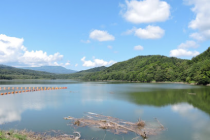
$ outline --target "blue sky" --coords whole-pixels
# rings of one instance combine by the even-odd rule
[[[206,50],[210,45],[210,9],[210,0],[59,0],[1,0],[0,5],[0,64],[2,64],[19,67],[26,66],[58,65],[75,70],[82,70],[104,65],[109,66],[117,62],[124,61],[139,55],[161,55],[177,57],[179,58],[190,59]]]

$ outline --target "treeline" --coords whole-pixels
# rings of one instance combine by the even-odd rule
[[[72,74],[54,74],[45,72],[37,71],[22,69],[0,65],[0,79],[79,79],[95,81],[96,80],[121,80],[128,81],[151,82],[153,81],[158,82],[166,81],[175,82],[184,82],[202,84],[206,85],[210,83],[210,46],[206,51],[190,60],[179,59],[174,57],[169,57],[158,55],[140,56],[121,62],[115,64],[107,68],[103,66],[87,70],[82,71]]]
[[[105,69],[107,68],[103,66],[81,71],[73,74],[59,74],[51,73],[40,71],[31,70],[25,69],[21,69],[13,67],[2,65],[0,65],[0,79],[5,79],[9,80],[14,79],[80,79],[84,78],[85,75],[95,72],[100,71]]]
[[[0,79],[11,80],[12,80],[12,77],[3,75],[0,75]]]
[[[194,82],[198,84],[209,84],[210,82],[210,46],[206,51],[191,60],[185,60],[172,57],[169,58],[169,57],[157,55],[147,56],[138,56],[129,60],[122,62],[117,63],[110,67],[109,67],[102,71],[85,75],[83,79],[88,80],[122,80],[129,81],[150,82],[154,81],[159,82],[165,81],[178,82]]]
[[[3,65],[0,65],[0,79],[5,79],[9,80],[14,79],[55,79],[55,74],[45,72],[37,71],[22,69],[12,67]]]

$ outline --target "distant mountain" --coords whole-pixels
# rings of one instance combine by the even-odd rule
[[[71,74],[57,74],[65,72],[61,70],[73,71],[72,70],[68,70],[62,67],[56,66],[47,66],[36,68],[33,67],[33,70],[29,70],[16,68],[3,65],[0,65],[0,79],[38,79],[42,78],[49,79],[75,79],[92,80],[90,81],[99,80],[121,80],[128,81],[151,82],[155,82],[155,81],[159,82],[163,81],[180,82],[184,82],[202,84],[207,85],[205,84],[210,84],[210,46],[206,51],[195,57],[190,60],[181,59],[173,57],[169,57],[158,55],[138,56],[123,62],[119,62],[109,67],[105,67],[103,66],[81,71]],[[47,71],[51,73],[49,73],[42,71]]]
[[[30,70],[17,68],[9,66],[4,65],[0,65],[0,79],[55,79],[55,74],[39,71]]]
[[[97,67],[86,70],[84,70],[71,74],[61,74],[56,76],[56,78],[61,79],[80,79],[84,78],[85,75],[93,73],[102,71],[106,69],[108,67],[102,66],[101,67]]]
[[[64,68],[65,67],[59,66],[43,66],[39,67],[22,67],[22,69],[26,69],[38,71],[42,71],[56,74],[69,74],[77,72],[77,71],[72,70]]]

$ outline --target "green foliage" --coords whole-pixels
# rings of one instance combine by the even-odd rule
[[[42,66],[40,67],[24,67],[21,69],[26,69],[31,70],[40,71],[52,73],[57,74],[67,74],[74,73],[77,71],[67,69],[61,66]]]
[[[91,72],[96,72],[101,71],[107,68],[104,66],[100,66],[102,67],[97,67],[86,70],[80,71],[78,73]]]
[[[3,65],[0,65],[0,79],[5,79],[9,80],[14,79],[53,79],[55,78],[55,74],[45,72],[37,71],[22,69],[11,67]]]
[[[204,61],[210,59],[210,46],[208,49],[199,55],[191,59],[193,60],[189,61],[189,63],[195,63]]]
[[[186,82],[190,83],[191,79],[192,78],[188,77],[186,78]]]
[[[1,130],[0,132],[0,140],[7,140],[5,137],[3,132]]]
[[[13,137],[19,140],[26,140],[26,136],[25,135],[15,134],[14,133]]]
[[[144,82],[159,81],[172,81],[179,80],[183,79],[181,74],[180,73],[182,70],[180,66],[181,65],[185,65],[187,60],[184,60],[176,58],[170,58],[163,56],[157,55],[153,55],[155,56],[138,56],[132,59],[122,62],[117,63],[110,67],[109,67],[102,71],[94,73],[89,74],[84,77],[84,79],[89,80],[116,80],[137,81]],[[184,81],[186,78],[185,76]]]
[[[191,81],[195,81],[195,83],[205,85],[210,83],[210,46],[206,51],[190,60],[185,60],[172,57],[168,57],[159,55],[139,56],[136,57],[123,62],[119,62],[107,68],[103,66],[87,70],[82,71],[72,74],[54,74],[45,72],[29,70],[19,69],[2,65],[0,65],[0,79],[79,79],[95,81],[96,80],[118,80],[129,81],[150,82],[154,81],[159,82],[165,81],[178,82],[186,82],[190,83]]]
[[[0,131],[0,140],[27,140],[27,136],[23,134],[19,133],[14,133],[14,131],[10,130],[9,132],[7,131]]]
[[[150,82],[155,81],[159,82],[163,81],[180,82],[186,82],[190,83],[190,81],[194,81],[198,84],[202,84],[206,85],[206,84],[210,83],[210,46],[206,51],[191,60],[185,60],[172,57],[161,56],[159,55],[140,56],[130,59],[126,61],[117,63],[101,71],[87,74],[80,77],[81,78],[87,80],[122,80],[129,81]]]

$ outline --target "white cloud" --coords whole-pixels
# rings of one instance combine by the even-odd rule
[[[200,41],[204,41],[205,39],[205,38],[202,34],[198,33],[193,33],[189,35],[191,36],[190,37],[196,40]]]
[[[56,66],[58,66],[60,65],[56,62],[52,63]]]
[[[127,32],[122,33],[122,35],[129,35],[134,33],[137,36],[142,39],[157,39],[162,38],[165,33],[165,31],[161,28],[158,26],[153,26],[149,25],[144,29],[140,28],[138,29],[135,27],[132,28],[132,29],[125,31]]]
[[[133,23],[146,23],[157,22],[161,22],[165,21],[169,18],[170,14],[170,6],[167,2],[158,0],[145,0],[141,1],[133,0],[130,1],[126,0],[126,4],[124,5],[121,4],[120,6],[122,9],[121,13],[126,20]]]
[[[83,66],[87,67],[91,67],[104,66],[111,65],[117,62],[114,62],[116,61],[111,60],[108,62],[109,61],[105,61],[102,59],[95,59],[94,57],[93,61],[89,60],[84,60],[87,58],[85,57],[84,57],[80,60],[83,62]]]
[[[79,66],[77,65],[79,64],[75,64],[75,67]]]
[[[1,51],[0,59],[0,63],[1,63],[13,62],[20,61],[20,56],[22,56],[26,50],[26,49],[23,45],[24,38],[23,40],[23,38],[9,37],[5,35],[1,34],[0,35],[0,53]]]
[[[195,41],[186,41],[185,43],[181,43],[178,47],[180,49],[194,48],[195,48],[199,47],[199,43],[198,45]]]
[[[124,35],[129,35],[134,33],[137,29],[136,27],[131,28],[133,29],[128,30],[121,34]]]
[[[198,45],[195,41],[188,40],[184,43],[181,43],[178,47],[178,49],[171,50],[170,52],[170,56],[173,57],[192,57],[196,56],[200,54],[198,51],[189,51],[188,49],[192,48],[194,49],[198,47],[199,47],[199,43]]]
[[[190,51],[183,49],[175,49],[170,51],[170,56],[173,57],[181,57],[190,56],[194,56],[192,57],[199,55],[200,53],[196,51]]]
[[[89,40],[81,40],[82,43],[87,43],[87,44],[92,42]]]
[[[107,31],[95,30],[91,32],[89,36],[92,40],[93,39],[100,41],[111,41],[115,40],[115,37],[114,36],[109,34]]]
[[[206,31],[202,31],[190,34],[190,37],[199,41],[201,41],[210,40],[210,30],[204,30]]]
[[[33,51],[33,50],[31,51],[24,51],[26,52],[22,55],[24,56],[21,56],[21,60],[20,62],[30,66],[34,66],[49,65],[54,65],[52,64],[60,65],[55,61],[59,61],[62,60],[63,56],[63,55],[58,54],[60,53],[56,53],[53,55],[47,55],[47,53],[42,51],[43,50],[37,51]]]
[[[136,46],[135,45],[134,50],[143,50],[144,48],[140,45]]]
[[[68,62],[64,64],[66,65],[64,66],[69,66],[71,64]]]
[[[165,31],[158,26],[152,26],[150,25],[145,28],[147,29],[144,29],[140,28],[135,31],[135,35],[139,37],[139,38],[146,39],[157,39],[162,38],[163,34],[164,36]]]
[[[196,14],[196,18],[189,23],[189,28],[196,29],[200,32],[197,33],[194,33],[190,35],[191,37],[200,41],[207,40],[209,40],[210,38],[210,9],[209,11],[210,4],[209,0],[184,0],[190,5],[194,5],[194,8],[193,6],[192,11]]]
[[[63,57],[63,55],[61,55],[58,53],[56,53],[52,55],[47,55],[47,53],[42,51],[42,50],[37,51],[31,50],[33,51],[28,51],[26,47],[24,46],[23,45],[24,40],[21,38],[11,37],[1,34],[0,35],[0,53],[1,51],[0,59],[0,63],[14,63],[17,65],[39,66],[46,65],[55,65],[54,63],[61,60]]]
[[[63,67],[71,65],[70,61],[69,60],[63,65],[63,63],[59,64],[62,65],[64,66]]]
[[[106,46],[110,49],[114,48],[113,47],[109,45],[110,46]]]

